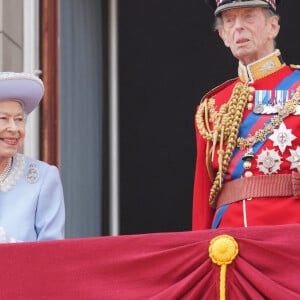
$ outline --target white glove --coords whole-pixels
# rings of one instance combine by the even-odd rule
[[[4,228],[0,226],[0,243],[14,243],[17,241],[13,238],[10,238],[6,233]]]

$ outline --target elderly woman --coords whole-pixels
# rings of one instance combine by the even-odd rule
[[[23,73],[0,73],[0,242],[4,243],[11,242],[39,241],[59,239],[64,239],[64,232],[65,212],[62,186],[58,170],[55,166],[51,166],[44,162],[27,157],[20,153],[22,148],[25,134],[25,124],[26,116],[34,110],[38,105],[44,93],[44,89],[42,81],[34,75]]]

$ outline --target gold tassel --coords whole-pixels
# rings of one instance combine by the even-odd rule
[[[232,236],[226,235],[221,235],[216,237],[210,241],[209,252],[209,257],[211,258],[212,262],[216,264],[221,267],[220,272],[220,300],[226,300],[226,279],[227,265],[231,264],[235,259],[239,252],[238,245],[236,241]]]

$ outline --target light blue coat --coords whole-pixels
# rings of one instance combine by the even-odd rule
[[[62,185],[58,169],[44,162],[37,160],[18,154],[25,164],[23,170],[20,167],[21,174],[7,192],[0,191],[0,224],[5,230],[8,236],[18,241],[40,241],[60,239],[64,239],[65,210]],[[14,158],[11,173],[16,166],[16,159]]]

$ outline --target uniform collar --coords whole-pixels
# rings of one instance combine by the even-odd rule
[[[276,72],[285,66],[285,64],[282,59],[281,54],[279,50],[275,50],[274,52],[269,55],[262,58],[246,66],[239,62],[238,74],[241,81],[244,82],[250,83],[263,78],[272,74]]]

